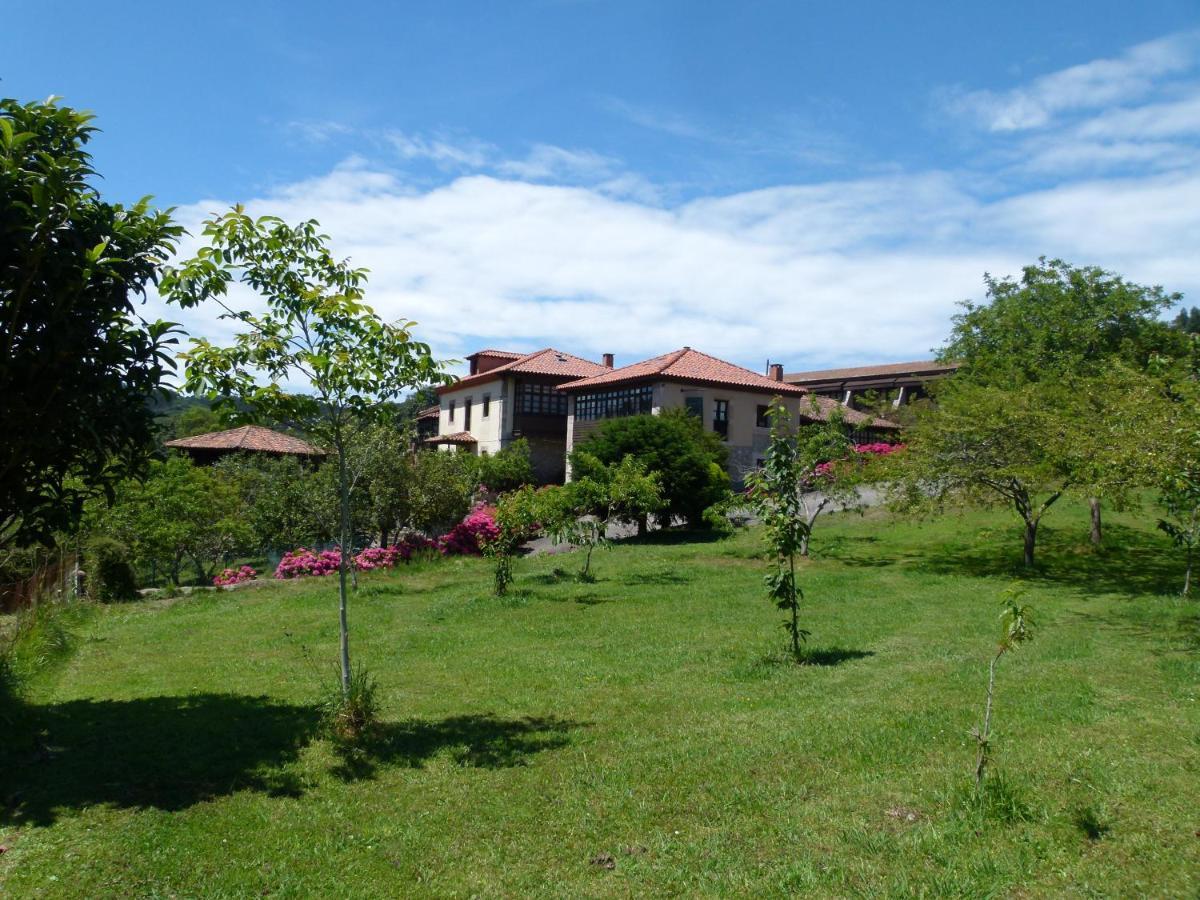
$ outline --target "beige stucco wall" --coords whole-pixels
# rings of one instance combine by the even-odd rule
[[[729,449],[729,473],[736,486],[740,485],[746,473],[754,468],[766,449],[769,439],[769,429],[756,426],[757,406],[770,404],[773,398],[768,394],[669,382],[654,383],[653,412],[657,414],[668,409],[684,407],[688,396],[702,397],[704,407],[702,421],[706,430],[713,431],[713,416],[716,400],[726,400],[729,405],[729,425],[725,443]],[[568,452],[583,440],[605,420],[580,421],[576,426],[574,415],[574,397],[569,407],[567,442]],[[795,420],[800,410],[801,397],[787,396],[783,398],[785,407]]]
[[[511,426],[508,421],[512,416],[505,378],[497,379],[446,392],[440,396],[439,427],[439,436],[468,430],[477,440],[476,452],[497,453],[505,443],[505,436],[511,432]],[[470,429],[466,428],[465,404],[469,401],[472,408]],[[490,394],[490,405],[488,417],[483,415],[483,397]],[[454,419],[450,421],[450,406],[452,400],[455,404]]]

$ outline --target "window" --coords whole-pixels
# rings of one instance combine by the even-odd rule
[[[714,400],[713,431],[726,438],[728,434],[728,401],[722,400]]]
[[[517,413],[528,415],[542,415],[565,416],[567,412],[567,397],[552,385],[532,383],[520,383],[518,387],[518,396]]]
[[[703,418],[703,397],[695,396],[685,397],[685,404],[688,414],[699,418]]]
[[[769,411],[769,406],[765,405],[758,405],[756,408],[756,426],[762,428],[770,428]]]
[[[589,420],[645,414],[653,412],[653,385],[642,386],[578,395],[575,406],[575,419],[580,420]]]
[[[482,409],[481,418],[488,418],[490,414],[490,394],[484,394],[482,401]]]
[[[455,419],[455,415],[456,401],[452,400],[449,403],[449,408],[448,421],[453,423]]]
[[[464,399],[464,430],[469,431],[471,427],[472,396]]]

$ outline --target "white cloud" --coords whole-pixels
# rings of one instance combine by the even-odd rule
[[[1014,273],[1041,253],[1117,268],[1135,280],[1165,280],[1172,289],[1200,290],[1200,266],[1192,253],[1200,238],[1200,176],[1097,182],[992,201],[975,198],[964,179],[947,174],[884,178],[802,187],[790,186],[696,200],[670,209],[606,195],[597,189],[537,184],[478,175],[415,194],[389,175],[358,162],[249,203],[253,212],[269,211],[290,220],[315,217],[335,239],[336,251],[371,269],[369,300],[384,316],[418,320],[420,333],[442,357],[461,356],[483,344],[527,349],[548,344],[592,356],[611,350],[626,362],[688,344],[757,368],[767,356],[795,367],[920,357],[943,340],[956,301],[980,293],[982,272]],[[197,333],[210,334],[215,310],[206,310],[187,323]],[[190,223],[218,206],[210,201],[180,212]]]
[[[1200,48],[1200,32],[1187,32],[1136,45],[1116,58],[1095,60],[1043,76],[1022,87],[1006,91],[974,90],[953,92],[945,100],[952,112],[970,117],[991,132],[1011,132],[1040,128],[1051,124],[1060,113],[1100,108],[1145,97],[1163,77],[1179,75],[1196,68]]]
[[[527,180],[545,180],[555,178],[579,178],[594,179],[606,177],[618,168],[619,164],[616,160],[588,150],[571,150],[547,144],[536,144],[524,160],[505,160],[497,166],[498,172]]]
[[[409,160],[425,159],[443,168],[459,168],[478,169],[488,164],[496,149],[492,145],[472,139],[455,139],[444,136],[431,137],[394,131],[387,135],[388,141],[402,159]]]

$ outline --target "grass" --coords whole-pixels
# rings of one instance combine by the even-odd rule
[[[15,896],[597,896],[660,895],[1195,896],[1200,888],[1200,604],[1173,596],[1181,572],[1165,541],[1130,516],[1110,516],[1111,550],[1087,548],[1084,509],[1057,509],[1044,534],[1041,567],[1025,584],[1041,628],[1035,641],[1004,660],[998,672],[992,781],[982,798],[972,792],[973,746],[1002,591],[1018,573],[1019,531],[1003,514],[976,513],[917,523],[890,520],[884,513],[830,518],[802,572],[813,665],[795,666],[786,655],[782,615],[764,598],[762,544],[754,532],[719,541],[670,535],[596,554],[594,584],[557,576],[576,562],[555,557],[519,561],[512,595],[496,602],[486,561],[458,559],[366,575],[351,607],[353,651],[377,678],[383,725],[361,752],[344,752],[319,735],[320,673],[305,659],[336,660],[336,605],[332,580],[287,583],[106,608],[82,622],[73,656],[29,684],[28,701],[43,733],[38,749],[9,747],[0,775],[0,893]]]

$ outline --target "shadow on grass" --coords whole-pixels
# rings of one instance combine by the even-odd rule
[[[845,662],[857,660],[874,656],[874,651],[859,650],[840,647],[833,647],[822,649],[806,649],[799,661],[799,665],[818,666],[836,666]],[[787,661],[791,662],[792,658],[788,656]]]
[[[283,704],[264,697],[210,694],[155,697],[130,700],[82,700],[10,711],[20,715],[27,740],[16,742],[7,722],[0,750],[0,825],[48,826],[68,812],[94,806],[175,811],[242,791],[255,791],[275,797],[301,797],[305,785],[288,767],[317,735],[320,717],[314,707]],[[357,750],[341,750],[333,775],[348,781],[373,777],[379,765],[394,764],[417,768],[430,757],[446,751],[459,765],[484,768],[523,766],[536,753],[564,746],[579,724],[551,716],[505,719],[490,715],[465,715],[436,720],[381,724],[374,738]]]
[[[318,714],[312,707],[283,704],[264,697],[210,694],[181,697],[166,696],[126,700],[78,700],[42,707],[26,707],[22,714],[37,738],[0,749],[0,823],[49,825],[64,811],[98,805],[176,810],[242,790],[260,791],[273,796],[299,796],[301,788],[297,777],[281,769],[295,760],[317,730]]]
[[[833,667],[844,663],[874,656],[874,651],[852,649],[840,647],[805,650],[802,658],[797,660],[789,649],[783,649],[758,657],[747,663],[736,667],[732,674],[734,681],[756,681],[771,678],[781,670],[808,667]]]
[[[840,535],[822,548],[822,555],[853,567],[882,567],[901,565],[932,574],[1011,578],[1069,587],[1085,594],[1165,595],[1178,592],[1184,570],[1177,553],[1156,533],[1113,523],[1105,526],[1104,546],[1097,549],[1090,546],[1080,529],[1062,529],[1043,526],[1039,535],[1036,564],[1031,570],[1022,565],[1020,530],[1015,527],[995,530],[986,541],[970,542],[953,538],[912,548],[874,549],[877,538]]]
[[[396,723],[382,723],[373,735],[355,748],[343,747],[340,751],[341,763],[333,770],[336,776],[348,782],[373,778],[380,764],[420,767],[430,758],[445,751],[456,764],[466,767],[496,769],[527,765],[530,757],[540,752],[561,748],[569,743],[571,732],[583,725],[552,716],[505,719],[489,714],[450,717],[432,722],[419,720]]]
[[[672,545],[714,543],[724,539],[728,536],[716,530],[708,529],[669,528],[650,531],[644,535],[635,535],[614,540],[613,544],[630,545]]]
[[[659,571],[660,572],[630,574],[621,580],[623,584],[632,586],[647,585],[674,585],[690,583],[694,580],[692,576],[672,571]]]

